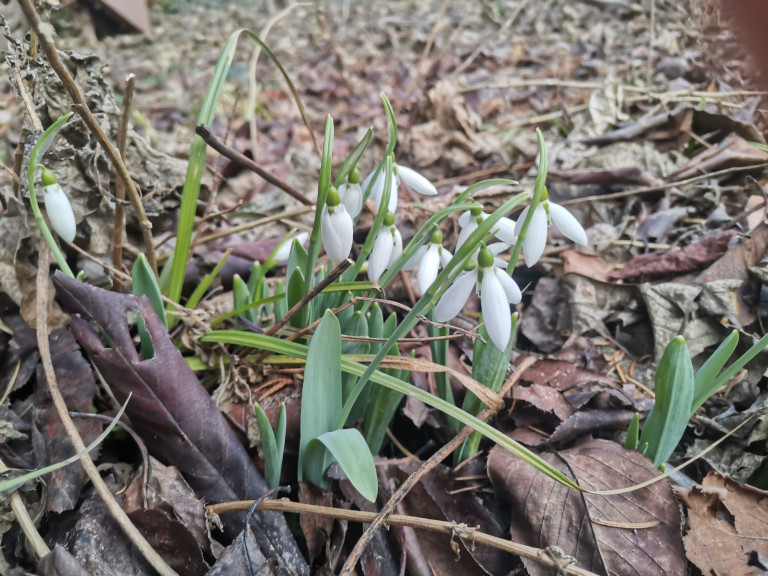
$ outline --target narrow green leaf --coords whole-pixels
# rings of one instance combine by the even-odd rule
[[[639,429],[640,415],[637,413],[635,413],[629,425],[627,430],[627,434],[625,442],[625,448],[629,450],[637,450],[639,445]]]
[[[189,298],[186,305],[188,308],[193,309],[197,306],[213,282],[220,272],[231,252],[229,248],[224,254],[211,273],[204,276]],[[163,289],[162,284],[162,278],[165,270],[170,268],[167,263],[161,274],[161,289]]]
[[[714,385],[717,383],[717,377],[735,350],[739,340],[739,334],[737,330],[733,330],[699,369],[695,374],[694,381],[694,396],[689,416],[693,416],[696,412],[710,396],[716,392],[719,387]]]
[[[140,349],[141,355],[143,360],[148,360],[154,358],[155,352],[151,335],[146,326],[143,316],[137,312],[136,315],[137,330],[139,335]]]
[[[329,431],[317,437],[311,443],[321,443],[332,455],[355,488],[369,501],[375,502],[378,494],[378,484],[375,464],[370,451],[364,439],[356,428]]]
[[[508,368],[516,330],[518,316],[516,312],[512,317],[511,335],[507,347],[503,352],[498,350],[491,342],[484,324],[477,330],[487,343],[483,343],[480,339],[475,339],[473,353],[472,376],[475,380],[486,385],[495,392],[499,392]],[[479,448],[481,437],[477,432],[473,432],[454,455],[454,463],[458,464],[476,454]],[[463,410],[473,415],[477,415],[482,410],[482,403],[474,394],[467,389],[462,407]]]
[[[286,302],[287,310],[291,309],[304,297],[307,292],[307,286],[301,269],[296,266],[292,271],[287,281],[286,294]],[[301,314],[294,314],[289,321],[290,325],[297,328],[304,328],[306,324],[303,320]]]
[[[168,295],[171,300],[179,303],[194,230],[194,221],[202,178],[205,168],[205,158],[206,144],[202,138],[196,135],[191,146],[187,173],[183,189],[178,228]],[[240,29],[230,35],[220,55],[210,84],[204,98],[198,117],[198,123],[208,126],[212,124],[217,106],[235,53],[237,41],[243,33],[259,46],[278,68],[294,98],[303,120],[315,142],[315,135],[295,87],[283,66],[267,46],[251,31]]]
[[[373,369],[368,375],[373,382],[415,398],[433,407],[454,417],[466,425],[470,426],[559,483],[576,489],[580,489],[576,483],[544,460],[487,423],[472,416],[419,388]],[[288,357],[294,357],[298,359],[307,359],[308,347],[299,343],[286,341],[282,339],[265,335],[233,330],[222,330],[206,333],[199,339],[203,342],[217,342],[262,349],[281,355],[265,359],[264,363],[276,362],[285,363]],[[361,377],[368,373],[370,368],[346,358],[341,358],[341,370]],[[301,360],[293,364],[300,364]]]
[[[360,158],[370,143],[373,135],[373,131],[370,127],[361,140],[352,150],[342,164],[335,180],[334,185],[338,188],[345,180],[351,171],[357,164]]]
[[[251,294],[248,287],[238,273],[233,276],[233,289],[234,309],[246,308],[242,315],[251,322],[256,323],[256,314],[254,309],[248,306],[252,303]]]
[[[248,290],[251,296],[251,300],[257,300],[262,298],[262,289],[264,277],[264,269],[257,260],[253,265],[247,284]]]
[[[655,403],[643,427],[639,442],[648,444],[647,455],[657,467],[666,461],[675,449],[685,431],[689,418],[693,398],[694,378],[692,365],[686,343],[682,336],[677,336],[668,345],[658,365],[655,380]]]
[[[159,285],[156,277],[146,258],[143,254],[139,254],[131,270],[133,289],[134,294],[147,296],[154,310],[167,329],[168,324]]]
[[[275,435],[265,412],[259,404],[255,403],[254,408],[257,424],[261,441],[265,464],[265,472],[264,477],[269,488],[273,489],[279,486],[281,468],[282,466],[282,457],[279,453]]]
[[[35,479],[60,469],[79,460],[102,443],[121,419],[130,400],[131,396],[130,393],[125,402],[105,430],[92,442],[83,450],[64,460],[39,469],[0,481],[0,493],[12,491],[22,486],[27,482]]]
[[[342,405],[341,376],[341,334],[339,322],[332,312],[327,311],[314,334],[306,355],[307,360],[302,389],[302,400],[299,457],[299,480],[301,480],[306,470],[303,464],[304,452],[310,441],[324,433],[336,429]]]
[[[315,266],[322,246],[321,231],[321,221],[323,211],[331,184],[332,159],[334,132],[333,118],[329,114],[326,119],[323,150],[321,161],[321,166],[318,184],[318,193],[313,225],[310,235],[308,257],[305,264],[302,268],[305,277],[310,284],[314,278]],[[308,286],[309,290],[313,286]]]

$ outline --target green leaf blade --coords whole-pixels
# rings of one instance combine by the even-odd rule
[[[357,429],[352,428],[329,431],[316,438],[313,442],[320,442],[326,448],[337,462],[355,488],[369,501],[375,502],[378,494],[378,483],[375,465],[372,455],[363,437]]]

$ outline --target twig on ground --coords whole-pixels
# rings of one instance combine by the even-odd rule
[[[36,285],[36,334],[39,352],[50,394],[60,419],[70,440],[77,452],[85,451],[86,447],[71,417],[57,382],[51,357],[48,339],[48,293],[49,247],[43,239],[40,247]],[[157,572],[163,576],[179,576],[151,546],[137,529],[117,502],[99,473],[89,454],[86,453],[80,460],[92,484],[108,509],[125,534]]]
[[[115,214],[113,240],[113,264],[118,269],[122,269],[122,255],[124,224],[124,215],[125,185],[122,179],[117,178],[115,185]],[[118,122],[117,136],[118,150],[123,161],[126,159],[126,146],[128,123],[135,84],[135,75],[131,73],[126,78],[125,82],[124,95]],[[120,292],[123,286],[116,278],[113,285],[113,290]]]
[[[251,170],[268,182],[278,188],[284,191],[297,200],[306,205],[313,205],[315,204],[300,192],[287,183],[266,171],[258,164],[246,156],[222,143],[212,134],[207,126],[202,125],[198,125],[195,132],[205,141],[207,145],[227,158]]]
[[[439,532],[464,541],[469,548],[473,544],[484,544],[504,551],[531,559],[549,567],[561,569],[564,574],[576,576],[596,576],[594,573],[571,564],[565,565],[552,558],[546,550],[517,543],[487,534],[465,524],[453,522],[441,521],[405,515],[393,514],[388,517],[385,523],[389,526],[400,526]],[[265,500],[259,503],[256,510],[287,512],[297,514],[312,514],[347,521],[365,523],[373,522],[377,517],[376,513],[329,507],[295,502],[284,498],[276,500]],[[250,500],[209,505],[207,509],[210,514],[223,514],[248,510],[256,501]]]
[[[33,5],[32,0],[19,0],[19,4],[38,38],[51,66],[64,85],[74,102],[73,108],[81,117],[91,132],[100,144],[116,171],[118,178],[122,180],[125,186],[136,214],[144,240],[147,259],[153,270],[157,275],[157,267],[152,232],[152,226],[147,217],[138,191],[117,151],[101,128],[98,122],[89,109],[84,98],[63,62],[60,58],[51,34],[52,26],[42,21]]]
[[[561,201],[560,204],[567,205],[598,201],[611,200],[644,194],[663,191],[675,187],[682,186],[709,179],[736,173],[761,169],[768,167],[768,163],[762,163],[746,166],[742,166],[732,167],[717,171],[699,175],[686,179],[653,186],[645,187],[616,193],[601,195],[597,195]]]
[[[10,494],[10,507],[22,531],[35,554],[39,559],[51,552],[50,549],[45,542],[36,527],[27,510],[24,502],[16,489]],[[0,459],[0,474],[3,474],[9,470],[4,463]]]

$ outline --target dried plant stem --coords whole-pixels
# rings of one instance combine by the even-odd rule
[[[39,533],[30,517],[23,500],[15,489],[10,496],[10,506],[22,531],[37,557],[41,558],[51,552],[49,548]],[[9,470],[1,460],[0,463],[0,475]]]
[[[409,476],[392,496],[365,531],[354,547],[343,567],[340,576],[352,576],[355,572],[356,565],[360,558],[365,547],[371,540],[376,530],[386,523],[395,509],[402,501],[408,493],[420,480],[424,476],[458,448],[474,431],[471,427],[465,426],[458,434],[419,467],[414,473]],[[528,356],[523,360],[509,380],[504,384],[499,392],[499,397],[503,397],[506,392],[513,386],[525,371],[537,361],[536,357]],[[494,414],[494,410],[486,409],[478,415],[479,420],[484,420]]]
[[[31,0],[19,0],[20,6],[28,20],[42,47],[51,66],[64,85],[74,102],[73,106],[102,147],[105,153],[115,168],[118,176],[125,186],[138,219],[144,240],[147,259],[157,275],[157,267],[152,232],[152,226],[147,217],[142,204],[140,196],[119,154],[101,128],[98,122],[89,109],[82,94],[58,54],[51,32],[51,26],[41,20]]]
[[[475,544],[483,544],[536,561],[546,566],[561,570],[561,573],[576,576],[595,576],[594,573],[571,564],[560,564],[545,550],[517,543],[487,534],[464,524],[397,514],[389,515],[385,523],[389,526],[398,526],[435,531],[463,541],[468,548]],[[369,523],[376,519],[376,513],[298,503],[285,499],[265,500],[257,505],[258,510],[280,511],[298,514],[310,514],[354,522]],[[255,501],[239,501],[211,505],[207,507],[208,513],[219,514],[248,510]]]
[[[117,179],[115,193],[116,191],[115,215],[113,237],[113,265],[118,269],[122,269],[122,257],[124,226],[124,215],[125,185],[122,179]],[[135,84],[135,75],[131,73],[127,76],[125,81],[124,96],[118,123],[117,136],[118,149],[122,160],[125,161],[126,155],[126,144],[129,119]],[[113,290],[121,292],[122,286],[119,280],[115,279],[113,283]]]
[[[271,174],[265,170],[258,164],[249,158],[237,151],[225,145],[215,138],[208,127],[203,125],[198,125],[196,129],[196,134],[200,136],[210,147],[232,161],[237,163],[249,169],[274,186],[284,191],[303,204],[309,206],[315,204],[300,192],[287,183]]]
[[[67,434],[76,451],[84,451],[86,447],[75,426],[58,386],[51,357],[48,339],[48,321],[47,323],[49,251],[48,245],[42,240],[40,249],[36,285],[36,334],[39,351],[51,397]],[[125,534],[161,576],[179,576],[151,546],[133,524],[117,502],[101,477],[89,454],[86,453],[80,461],[95,489]]]

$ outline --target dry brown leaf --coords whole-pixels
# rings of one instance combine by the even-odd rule
[[[768,556],[768,493],[753,487],[740,484],[715,472],[710,472],[703,481],[702,485],[697,485],[690,491],[675,487],[675,492],[687,506],[689,530],[684,539],[685,547],[689,560],[706,574],[713,572],[737,576],[764,574],[759,568],[747,565],[753,552]]]
[[[599,573],[630,575],[662,574],[679,576],[686,573],[686,561],[681,538],[679,507],[668,484],[663,481],[641,490],[622,495],[600,496],[581,493],[557,483],[498,446],[491,450],[488,461],[488,474],[496,490],[513,504],[511,535],[513,540],[537,547],[557,546],[577,560],[579,567]],[[659,471],[639,452],[627,450],[611,441],[591,439],[569,450],[543,454],[543,458],[588,489],[597,490],[621,487],[652,479]],[[633,524],[659,522],[652,528],[640,529],[608,527],[605,523]],[[531,576],[550,574],[549,570],[533,562],[523,560]]]

